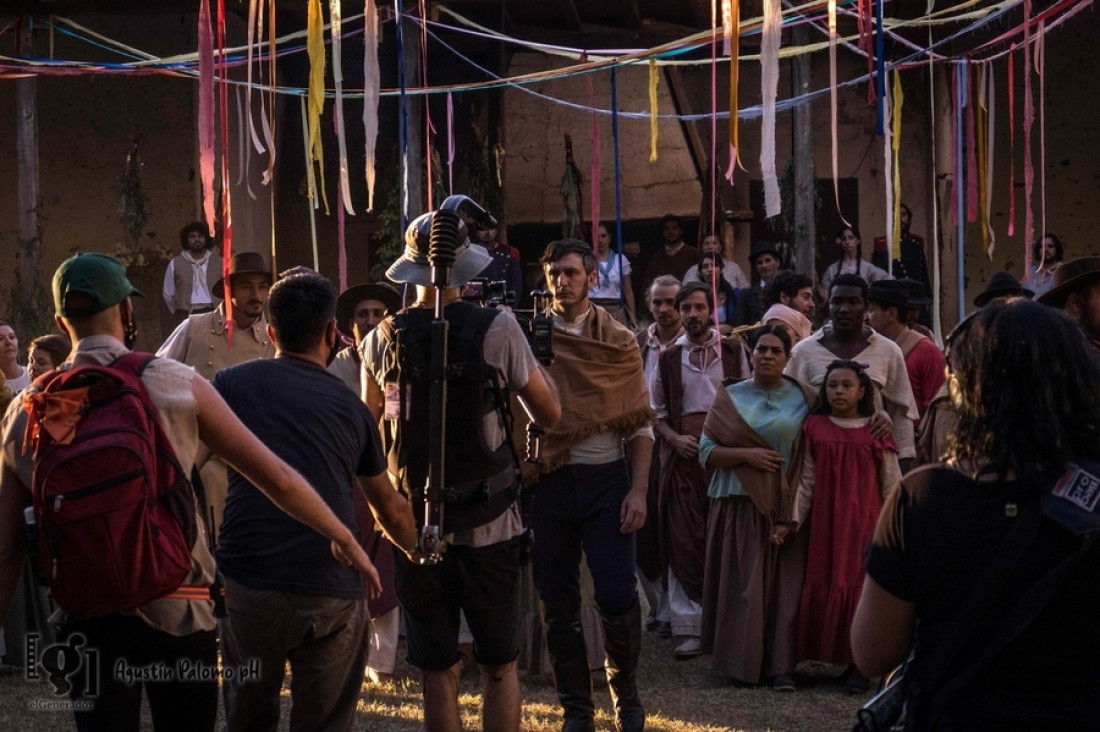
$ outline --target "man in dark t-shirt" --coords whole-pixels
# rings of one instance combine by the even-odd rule
[[[228,616],[221,621],[226,717],[229,729],[272,729],[277,726],[280,708],[279,695],[288,659],[295,681],[292,690],[293,713],[321,729],[350,729],[362,680],[366,646],[362,641],[368,619],[361,574],[337,560],[324,536],[285,515],[244,476],[232,470],[216,556],[225,579]],[[335,316],[336,290],[328,280],[313,272],[291,275],[274,284],[269,300],[270,332],[277,349],[275,359],[253,361],[221,371],[212,384],[245,425],[306,480],[345,524],[356,530],[351,492],[362,489],[389,537],[402,548],[415,546],[416,532],[410,505],[390,486],[374,420],[365,405],[325,366],[338,345]],[[371,591],[379,592],[375,576]]]

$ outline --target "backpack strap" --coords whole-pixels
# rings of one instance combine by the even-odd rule
[[[151,362],[157,358],[154,354],[130,351],[114,360],[109,365],[110,367],[132,375],[140,379],[144,372]]]

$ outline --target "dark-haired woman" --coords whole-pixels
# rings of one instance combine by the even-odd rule
[[[814,394],[783,374],[791,347],[789,336],[781,326],[765,326],[756,332],[752,353],[753,377],[719,390],[707,415],[699,445],[699,461],[714,472],[708,490],[711,505],[708,517],[701,642],[704,652],[711,652],[714,671],[751,685],[769,680],[776,689],[794,691],[793,671],[796,664],[796,622],[803,575],[804,552],[796,536],[784,543],[772,540],[774,528],[790,520],[800,461],[794,446]]]
[[[733,326],[739,292],[722,275],[724,263],[720,255],[713,252],[701,254],[699,265],[700,280],[713,290],[717,286],[717,299],[715,307],[715,322],[723,335],[728,335]]]
[[[839,232],[836,239],[839,250],[839,258],[825,269],[819,281],[819,292],[826,302],[829,298],[829,289],[833,280],[840,274],[854,274],[860,276],[868,283],[893,278],[888,272],[868,262],[863,259],[861,239],[858,230],[853,226],[845,226]]]
[[[604,308],[618,321],[627,326],[633,328],[636,322],[634,293],[631,278],[631,266],[627,258],[611,248],[612,238],[606,226],[600,224],[595,249],[597,264],[597,281],[589,290],[589,299]]]
[[[1100,627],[1100,554],[1041,509],[1040,500],[1071,465],[1100,458],[1100,369],[1079,329],[1059,312],[1023,299],[992,303],[963,324],[948,344],[958,422],[946,463],[910,472],[885,503],[867,559],[867,576],[852,629],[853,649],[859,667],[870,676],[885,672],[902,659],[916,634],[915,657],[907,676],[932,687],[910,689],[906,729],[1095,729],[1100,718]],[[1032,620],[1014,625],[1009,619],[1026,593],[1064,561],[1068,571],[1033,608]],[[947,663],[948,671],[928,682],[929,666]],[[991,566],[998,566],[996,580],[986,576]],[[1096,486],[1086,480],[1077,487]]]

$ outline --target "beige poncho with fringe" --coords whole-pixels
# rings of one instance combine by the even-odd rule
[[[635,335],[598,306],[593,306],[579,336],[556,330],[554,334],[555,363],[546,368],[557,388],[562,406],[562,416],[555,428],[548,429],[543,440],[539,464],[525,469],[525,484],[534,484],[538,475],[551,472],[566,464],[573,445],[599,431],[616,431],[628,435],[640,428],[654,424],[656,418],[651,406],[640,353]]]

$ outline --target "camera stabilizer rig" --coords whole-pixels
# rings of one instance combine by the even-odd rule
[[[444,316],[445,292],[449,286],[451,271],[456,259],[458,247],[466,242],[459,242],[460,212],[485,228],[496,227],[498,222],[489,212],[465,195],[451,195],[433,215],[429,243],[429,261],[432,286],[436,292],[431,333],[431,354],[429,370],[430,398],[429,462],[426,481],[424,521],[420,531],[418,561],[422,564],[435,564],[441,561],[446,548],[442,533],[444,514],[446,421],[448,357],[448,324]]]

